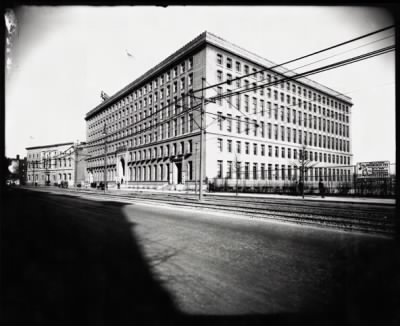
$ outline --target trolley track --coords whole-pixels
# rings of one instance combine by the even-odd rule
[[[395,227],[394,221],[395,213],[394,207],[384,207],[377,205],[373,205],[366,207],[359,205],[344,204],[336,203],[328,203],[324,202],[324,207],[320,203],[300,202],[297,200],[288,201],[281,199],[263,199],[262,203],[252,200],[237,198],[223,198],[215,196],[207,196],[204,201],[199,202],[194,195],[187,194],[184,196],[180,196],[172,194],[147,194],[139,193],[119,194],[103,193],[83,190],[61,189],[53,188],[55,189],[33,189],[40,191],[51,192],[57,194],[74,195],[78,196],[83,194],[87,197],[97,200],[108,200],[132,203],[133,204],[142,202],[153,203],[160,205],[170,206],[188,209],[198,209],[210,211],[220,211],[226,213],[237,215],[243,215],[256,218],[264,218],[300,224],[309,224],[330,227],[347,230],[387,234],[393,234]]]

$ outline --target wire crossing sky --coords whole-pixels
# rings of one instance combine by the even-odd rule
[[[86,140],[84,115],[102,102],[101,91],[111,96],[206,30],[273,62],[282,63],[386,27],[394,23],[390,14],[383,9],[363,7],[289,7],[262,6],[208,7],[74,7],[26,7],[14,8],[13,31],[8,54],[6,77],[6,156],[26,155],[25,147],[81,140]],[[354,162],[381,160],[395,161],[395,54],[391,52],[362,61],[313,75],[309,78],[352,98],[352,142]],[[351,44],[302,60],[300,64],[310,70],[371,52],[394,44],[393,28]],[[284,66],[296,73],[303,73],[298,61]]]

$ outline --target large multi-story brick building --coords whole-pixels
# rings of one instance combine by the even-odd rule
[[[62,181],[67,182],[70,187],[79,184],[83,184],[86,180],[86,161],[87,157],[85,143],[77,143],[69,142],[67,143],[62,143],[47,145],[30,147],[26,148],[27,152],[27,184],[50,185],[59,185]]]
[[[307,169],[304,176],[304,181],[316,181],[322,179],[336,181],[349,181],[352,161],[350,128],[352,103],[350,98],[307,78],[278,81],[294,74],[281,66],[274,68],[275,64],[261,57],[228,42],[208,32],[204,32],[149,71],[87,113],[85,119],[87,123],[88,173],[93,181],[104,181],[104,160],[107,156],[107,181],[163,187],[168,184],[183,184],[187,187],[192,187],[199,176],[200,98],[203,94],[206,99],[214,98],[220,94],[233,94],[223,99],[206,100],[204,119],[205,130],[203,160],[203,176],[209,180],[232,180],[237,177],[251,184],[266,182],[280,184],[299,178],[299,167],[304,165],[302,158],[307,160]],[[206,86],[220,84],[200,92],[203,78]],[[255,90],[251,88],[262,84],[266,86]],[[238,95],[235,90],[250,90]],[[253,73],[245,78],[236,78]]]

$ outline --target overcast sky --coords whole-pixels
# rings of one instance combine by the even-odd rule
[[[111,95],[135,79],[194,38],[206,30],[276,63],[280,63],[356,37],[393,24],[392,16],[382,9],[362,7],[203,7],[27,7],[15,8],[18,28],[11,54],[11,65],[6,74],[6,155],[13,158],[17,154],[26,155],[25,147],[86,139],[84,115],[101,102],[100,94],[101,90]],[[354,104],[352,111],[352,139],[354,162],[381,160],[395,161],[395,56],[393,52],[370,59],[309,77],[351,97]],[[303,71],[394,44],[393,29],[375,36],[304,61],[294,63],[288,67],[293,69],[314,61],[336,54],[336,56],[298,70]],[[134,56],[127,56],[126,50]]]

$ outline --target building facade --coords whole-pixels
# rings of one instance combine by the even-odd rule
[[[68,183],[69,186],[73,186],[84,183],[86,179],[86,167],[87,151],[85,147],[85,143],[77,143],[70,142],[31,147],[26,148],[27,152],[27,184],[48,185],[60,185],[62,181]]]
[[[352,160],[350,127],[352,102],[350,98],[307,78],[294,79],[294,73],[269,61],[224,40],[208,32],[205,32],[86,114],[88,161],[87,170],[91,181],[103,182],[105,161],[107,166],[107,182],[131,185],[149,185],[160,188],[177,185],[181,188],[193,188],[199,178],[200,156],[201,96],[205,98],[203,125],[204,134],[202,162],[204,180],[230,183],[245,182],[249,185],[265,182],[280,184],[301,178],[306,182],[317,182],[322,179],[337,182],[350,181]]]

